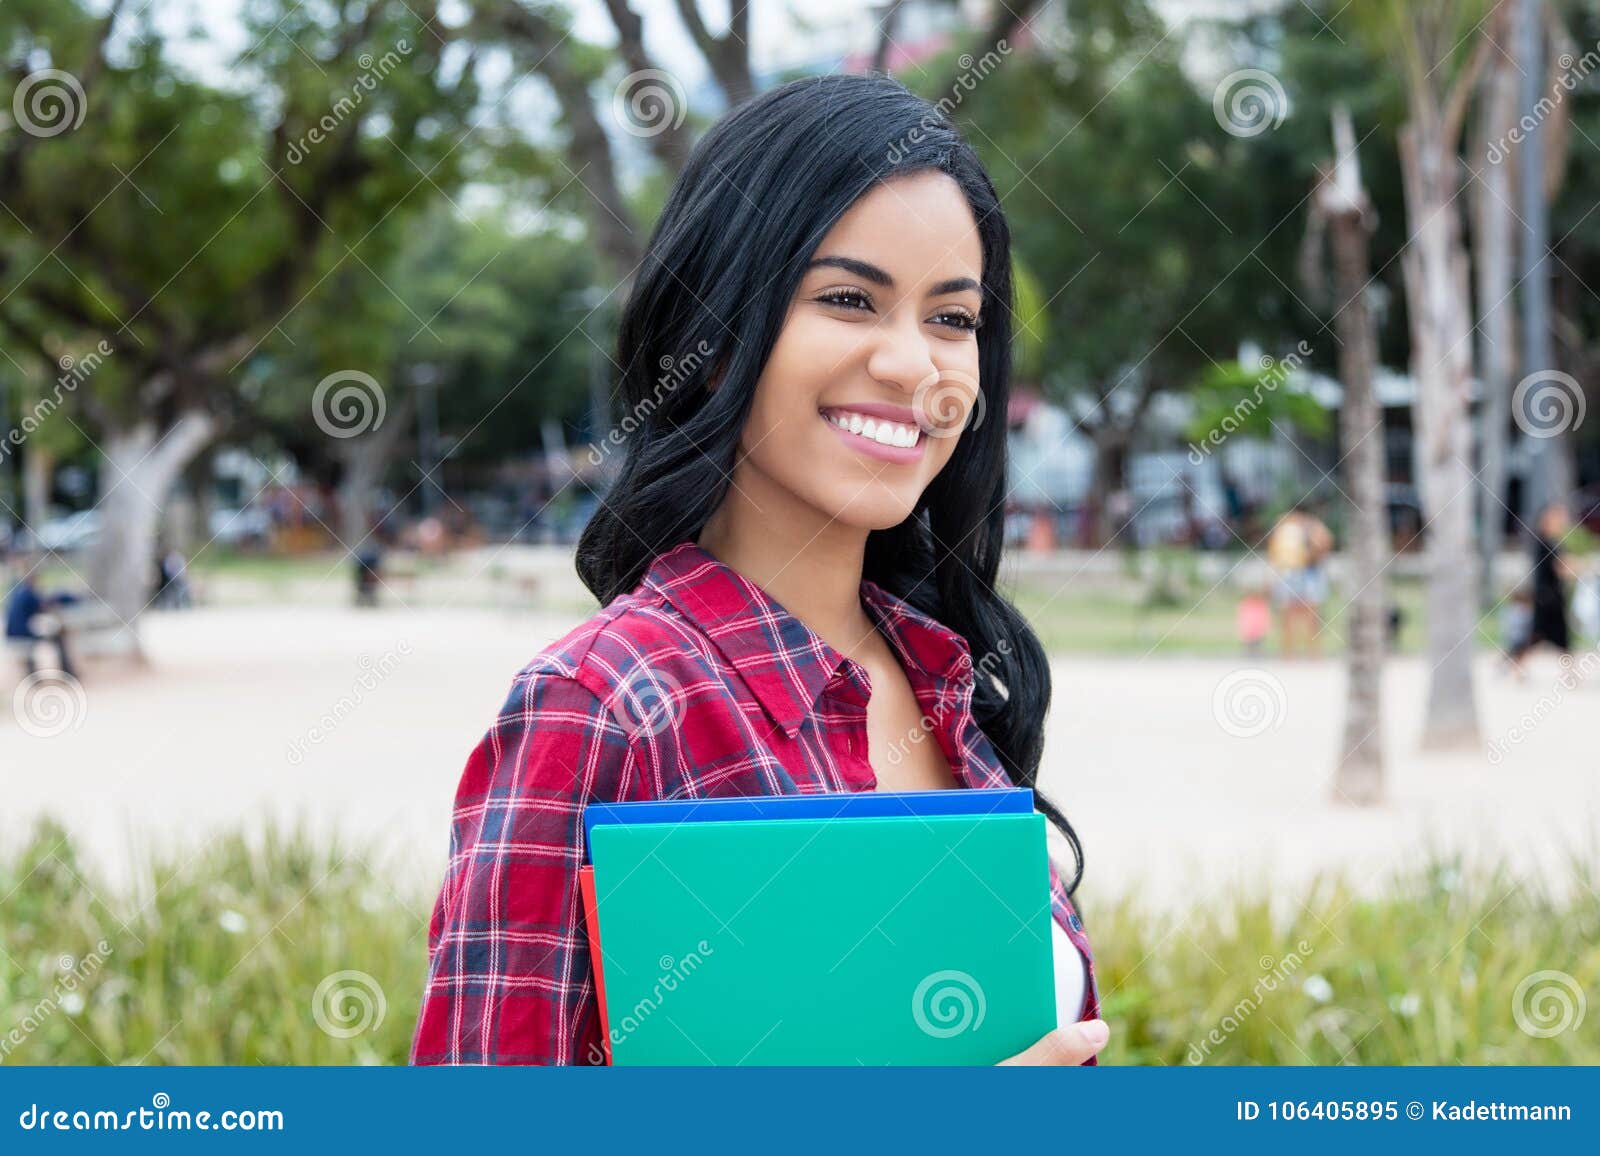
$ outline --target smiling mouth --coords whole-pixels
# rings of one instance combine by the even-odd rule
[[[915,449],[924,439],[924,432],[913,422],[897,422],[882,418],[869,416],[844,408],[830,408],[819,411],[824,419],[835,428],[848,435],[879,446],[898,449]]]

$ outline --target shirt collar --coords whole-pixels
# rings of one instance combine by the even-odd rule
[[[791,737],[812,711],[822,689],[847,658],[772,598],[765,590],[691,540],[658,555],[648,570],[643,583],[654,588],[703,633],[738,672],[773,720]],[[972,681],[970,646],[965,638],[868,579],[861,582],[862,602],[912,678],[924,677],[938,684]]]

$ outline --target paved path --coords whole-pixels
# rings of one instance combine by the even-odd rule
[[[209,608],[147,620],[150,672],[91,669],[82,704],[67,704],[80,724],[50,736],[49,702],[34,701],[37,717],[22,719],[0,698],[0,838],[10,838],[41,811],[59,815],[107,869],[125,873],[132,848],[173,840],[193,841],[240,823],[254,829],[270,813],[379,843],[397,853],[397,888],[435,889],[446,853],[449,806],[464,757],[495,714],[516,669],[575,619],[496,610],[355,610],[329,608]],[[1291,892],[1319,870],[1337,868],[1368,884],[1430,847],[1506,857],[1564,883],[1556,856],[1561,845],[1600,845],[1600,658],[1590,683],[1568,690],[1551,660],[1518,685],[1484,666],[1480,686],[1486,735],[1506,752],[1496,764],[1482,754],[1424,755],[1417,748],[1423,670],[1415,660],[1393,663],[1386,687],[1392,792],[1388,806],[1360,811],[1330,804],[1328,789],[1340,725],[1342,669],[1336,662],[1243,664],[1217,660],[1072,658],[1057,659],[1044,784],[1082,831],[1091,864],[1085,894],[1100,903],[1136,887],[1160,905],[1181,905],[1233,881]],[[1506,741],[1523,715],[1540,716],[1523,742]],[[0,694],[10,699],[13,675],[0,674]]]

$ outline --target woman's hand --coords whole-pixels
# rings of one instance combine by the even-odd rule
[[[1072,1066],[1081,1065],[1100,1051],[1109,1040],[1110,1028],[1104,1021],[1096,1019],[1080,1022],[1054,1030],[1024,1051],[1001,1062],[1002,1065],[1049,1066]]]

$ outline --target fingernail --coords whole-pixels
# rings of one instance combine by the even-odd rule
[[[1095,1048],[1103,1047],[1109,1039],[1110,1030],[1108,1025],[1102,1020],[1096,1019],[1082,1022],[1079,1026],[1083,1037]]]

